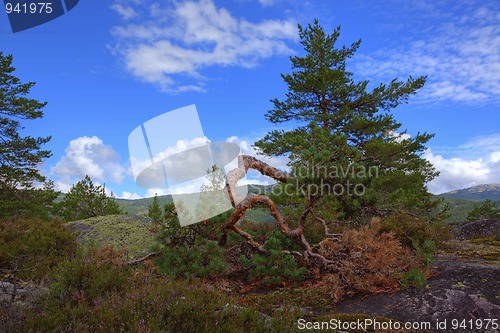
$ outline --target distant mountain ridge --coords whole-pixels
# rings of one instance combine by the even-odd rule
[[[455,190],[449,192],[443,193],[438,195],[438,197],[442,197],[450,199],[459,199],[473,201],[483,201],[488,199],[494,201],[500,200],[500,184],[483,184],[463,189]]]
[[[136,199],[116,199],[116,200],[123,210],[129,214],[136,215],[147,215],[149,205],[153,204],[153,196],[148,198]],[[268,194],[272,192],[274,185],[263,185],[249,184],[247,188],[249,194]],[[163,195],[158,197],[158,199],[160,206],[173,202],[171,195]]]
[[[451,208],[449,212],[451,215],[448,222],[460,222],[465,221],[468,212],[473,208],[475,203],[488,199],[494,201],[500,208],[500,184],[484,184],[463,189],[455,190],[445,193],[437,195],[436,198],[445,198],[445,203],[449,204]],[[150,198],[134,199],[130,200],[122,199],[117,199],[117,201],[125,212],[129,214],[147,215],[148,210],[148,206],[152,204],[154,198]],[[249,185],[248,190],[250,194],[266,194],[273,191],[273,185]],[[162,207],[167,202],[172,202],[172,198],[169,194],[162,196],[158,196],[159,202]],[[266,219],[260,215],[259,220]],[[261,215],[265,215],[262,211]],[[272,220],[272,216],[268,219]]]
[[[468,213],[474,206],[477,203],[488,199],[494,201],[500,209],[500,184],[483,184],[467,188],[455,190],[437,195],[434,198],[443,198],[445,199],[441,206],[448,204],[450,208],[450,217],[446,222],[461,222],[465,221]],[[121,208],[128,214],[135,215],[147,215],[149,205],[153,204],[153,197],[148,198],[134,199],[116,199]],[[252,184],[248,185],[248,194],[268,194],[273,192],[274,185],[259,185]],[[249,214],[260,220],[273,221],[271,215],[267,213],[267,210],[260,209],[254,209]],[[173,202],[171,195],[158,196],[160,206]],[[56,201],[60,201],[66,195],[62,192]]]

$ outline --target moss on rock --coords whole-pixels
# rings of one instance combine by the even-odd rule
[[[107,216],[101,216],[67,223],[72,229],[78,232],[78,242],[83,244],[108,245],[117,248],[126,248],[126,256],[130,259],[138,258],[151,250],[155,242],[155,235],[150,231],[153,226],[153,222],[150,218],[134,215],[109,215]]]

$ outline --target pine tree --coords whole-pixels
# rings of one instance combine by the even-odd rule
[[[152,204],[148,206],[148,217],[149,217],[154,220],[154,222],[158,224],[162,222],[164,213],[163,213],[158,200],[157,194],[155,194]]]
[[[119,205],[113,197],[109,197],[106,195],[105,186],[101,185],[95,186],[89,176],[87,174],[84,179],[73,185],[62,201],[57,206],[57,214],[62,217],[65,221],[72,221],[99,216],[117,214],[123,214],[123,213]]]
[[[53,183],[49,182],[44,185],[45,177],[40,173],[39,166],[45,159],[51,156],[50,151],[41,149],[49,141],[51,137],[40,137],[22,136],[19,132],[25,128],[21,124],[20,120],[33,120],[43,117],[43,109],[47,103],[27,97],[35,82],[21,83],[20,79],[12,74],[16,69],[12,66],[13,57],[9,55],[5,56],[0,51],[0,217],[25,215],[47,217],[51,204],[58,194],[54,190]]]
[[[227,193],[224,191],[226,183],[226,177],[224,169],[214,164],[210,169],[206,170],[206,181],[200,188],[200,194],[199,201],[194,212],[200,220],[206,219],[207,216],[215,216],[223,213],[226,211],[227,205],[224,203],[228,201]]]
[[[467,219],[468,221],[472,221],[481,219],[500,218],[500,210],[494,202],[488,199],[483,202],[475,205],[468,214]]]
[[[423,132],[410,137],[393,116],[392,110],[407,101],[424,86],[427,77],[409,78],[405,81],[394,79],[387,84],[372,85],[368,80],[356,81],[353,74],[347,70],[348,60],[353,57],[361,41],[340,48],[335,45],[340,35],[340,26],[328,35],[316,20],[305,28],[299,25],[299,35],[306,55],[291,56],[292,74],[281,74],[289,89],[285,98],[271,100],[274,108],[267,112],[266,119],[276,125],[287,123],[286,129],[274,129],[254,144],[263,154],[270,156],[287,156],[291,172],[279,170],[252,156],[243,155],[239,157],[239,167],[229,172],[226,178],[229,187],[233,187],[250,168],[279,182],[270,195],[251,194],[234,203],[234,209],[223,227],[219,245],[225,245],[228,240],[227,234],[231,231],[243,237],[252,248],[261,253],[267,252],[266,245],[269,240],[258,239],[236,224],[248,210],[257,206],[264,206],[269,210],[282,234],[303,248],[304,252],[287,251],[301,256],[306,262],[338,272],[338,261],[332,257],[333,249],[322,253],[319,249],[341,236],[333,232],[331,224],[376,221],[382,216],[404,214],[424,223],[441,218],[443,214],[435,211],[440,202],[433,200],[425,185],[438,174],[433,167],[422,155],[426,144],[434,135]]]
[[[402,209],[424,214],[435,207],[427,190],[425,184],[437,175],[431,164],[421,156],[427,142],[433,135],[425,133],[409,137],[392,115],[391,110],[404,103],[424,85],[427,77],[409,78],[405,81],[394,79],[388,84],[373,85],[367,80],[355,81],[352,73],[347,70],[347,60],[354,56],[360,45],[360,40],[348,46],[335,47],[341,32],[338,26],[331,35],[326,33],[317,20],[305,28],[299,25],[299,35],[306,54],[291,57],[293,73],[281,74],[289,89],[284,100],[272,99],[274,108],[267,112],[266,119],[275,125],[290,122],[298,127],[290,130],[275,129],[255,144],[264,154],[274,156],[288,156],[293,176],[292,183],[286,184],[288,193],[295,192],[295,197],[304,198],[310,206],[327,206],[330,213],[333,209],[338,216],[349,219],[368,214],[380,214],[387,210]]]

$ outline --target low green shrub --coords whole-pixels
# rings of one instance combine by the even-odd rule
[[[161,272],[171,277],[185,278],[190,279],[197,277],[202,278],[214,278],[223,275],[227,271],[228,267],[225,257],[225,250],[219,246],[217,242],[210,238],[217,238],[216,229],[213,225],[203,225],[200,223],[184,227],[181,227],[175,212],[175,208],[170,203],[165,206],[166,215],[170,214],[163,224],[160,225],[157,239],[159,243],[155,250],[161,253],[156,260],[156,264]]]
[[[400,279],[400,284],[403,289],[406,289],[410,287],[425,288],[427,285],[427,279],[424,273],[421,268],[416,268],[411,269],[403,274],[401,280]]]
[[[72,305],[80,304],[84,302],[90,303],[108,293],[117,292],[122,292],[127,289],[126,282],[127,278],[130,274],[130,267],[124,264],[123,259],[123,251],[116,250],[111,247],[104,247],[100,248],[90,248],[86,251],[80,248],[76,256],[61,262],[51,275],[55,282],[51,286],[51,294],[54,299],[61,300],[65,299]]]
[[[413,216],[405,212],[395,212],[381,219],[381,232],[393,232],[396,238],[405,245],[416,250],[427,241],[433,241],[437,246],[450,238],[450,231],[447,225],[429,222],[424,219]]]
[[[191,248],[183,245],[169,246],[163,247],[161,254],[156,261],[158,267],[161,272],[171,277],[185,278],[190,279],[197,277],[202,278],[214,278],[225,274],[227,270],[228,266],[225,259],[225,250],[219,246],[216,242],[201,238],[197,238]]]
[[[304,275],[308,272],[307,268],[297,264],[293,255],[282,252],[293,248],[291,239],[287,238],[281,231],[274,231],[272,235],[265,244],[266,253],[260,254],[254,254],[249,258],[244,255],[240,255],[240,263],[248,269],[248,281],[260,280],[267,285],[276,285],[286,281],[298,282],[303,281]]]
[[[434,255],[436,252],[437,248],[435,242],[432,240],[426,240],[421,243],[416,241],[414,241],[413,246],[416,250],[416,254],[420,257],[424,265],[424,266],[428,266],[434,259]]]
[[[0,272],[18,280],[32,280],[37,281],[46,277],[50,270],[66,257],[74,254],[76,250],[76,236],[69,229],[65,227],[61,220],[55,219],[48,221],[24,219],[19,219],[13,220],[7,219],[0,221]]]

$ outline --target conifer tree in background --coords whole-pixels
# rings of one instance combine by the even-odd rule
[[[28,97],[30,90],[35,84],[34,82],[22,83],[13,73],[16,69],[12,66],[13,56],[0,53],[0,217],[37,216],[47,219],[53,200],[57,197],[58,193],[54,191],[54,185],[51,181],[44,183],[46,179],[40,172],[38,168],[42,161],[51,156],[50,151],[41,149],[43,145],[50,141],[50,137],[40,137],[22,136],[19,132],[25,128],[21,124],[20,120],[33,120],[43,117],[43,108],[48,104]]]
[[[227,199],[224,189],[226,184],[226,176],[223,168],[214,164],[206,171],[205,182],[200,188],[200,195],[198,203],[195,210],[195,216],[198,216],[199,220],[203,219],[207,216],[213,216],[224,212],[226,205],[224,204]],[[212,219],[213,223],[216,219]]]
[[[155,224],[159,224],[162,222],[164,214],[163,213],[158,200],[157,194],[155,194],[152,204],[148,206],[148,212],[147,216],[154,220]]]
[[[84,179],[73,185],[62,201],[56,205],[56,213],[66,221],[73,221],[92,217],[116,214],[124,214],[113,196],[108,197],[106,194],[104,185],[95,186],[90,178],[87,174]]]
[[[500,210],[495,203],[491,200],[488,199],[478,204],[475,204],[474,206],[468,214],[467,221],[472,221],[482,219],[500,218]]]

